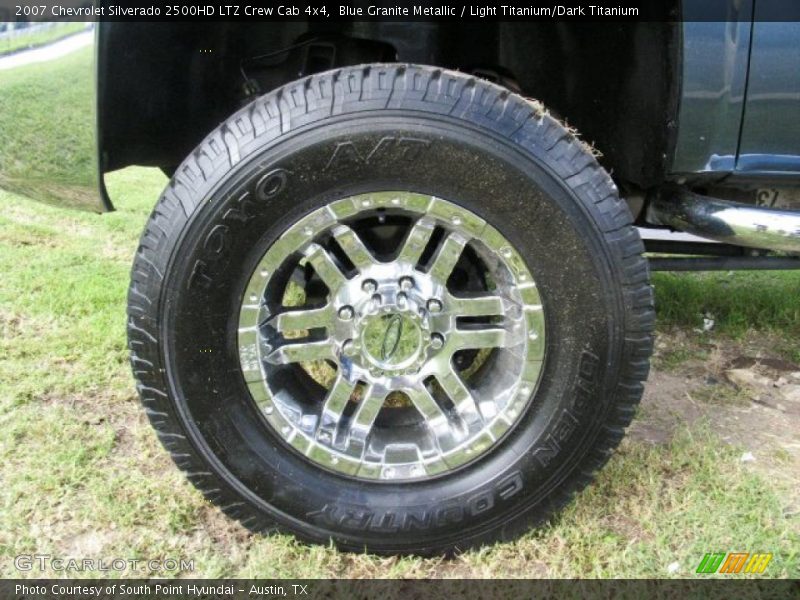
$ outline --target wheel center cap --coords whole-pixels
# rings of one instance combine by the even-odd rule
[[[362,332],[362,345],[366,359],[375,366],[387,371],[393,371],[405,369],[416,362],[421,350],[423,334],[419,324],[411,315],[398,312],[390,312],[371,316],[366,318]]]

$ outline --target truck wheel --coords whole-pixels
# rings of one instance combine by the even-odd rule
[[[279,529],[309,541],[380,553],[444,553],[514,537],[551,516],[587,484],[618,443],[635,410],[648,371],[654,313],[643,246],[613,182],[583,143],[535,104],[494,85],[463,74],[420,66],[372,65],[330,71],[297,81],[255,100],[212,132],[177,170],[146,225],[133,267],[127,322],[131,360],[143,404],[163,444],[194,485],[225,512],[255,531]]]

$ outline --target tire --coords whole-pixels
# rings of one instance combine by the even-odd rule
[[[500,540],[511,540],[551,517],[585,487],[619,443],[640,399],[652,349],[653,299],[643,245],[615,185],[584,144],[537,105],[492,84],[461,74],[428,67],[390,64],[347,68],[310,76],[265,95],[230,117],[206,138],[177,170],[150,217],[136,254],[128,300],[128,332],[132,366],[143,405],[164,447],[204,496],[254,532],[280,530],[312,543],[332,543],[344,550],[427,555],[456,552]],[[458,462],[439,457],[420,469],[431,433],[418,433],[418,406],[382,407],[368,435],[385,441],[383,464],[356,457],[352,470],[324,466],[336,452],[314,455],[302,434],[302,418],[283,433],[271,418],[329,392],[302,367],[271,363],[286,358],[263,340],[261,317],[299,275],[307,298],[330,299],[320,287],[313,245],[290,246],[303,236],[344,235],[349,229],[300,226],[367,197],[391,207],[385,190],[404,190],[403,207],[421,197],[444,199],[427,211],[464,211],[457,230],[474,232],[475,255],[464,252],[444,285],[450,286],[457,272],[463,286],[502,286],[509,298],[527,298],[504,314],[468,327],[507,327],[503,343],[523,345],[489,350],[467,387],[477,397],[488,389],[497,404],[507,391],[484,373],[513,372],[530,382],[500,410],[516,410],[487,446],[462,446]],[[368,408],[379,377],[389,386],[407,376],[394,356],[404,330],[425,337],[434,325],[391,315],[396,323],[378,331],[384,368],[354,403]],[[270,270],[263,267],[284,239],[288,265],[250,309],[247,296]],[[367,317],[356,316],[365,347],[352,359],[345,359],[347,342],[333,349],[339,375],[347,375],[344,365],[360,365],[369,350]],[[396,462],[394,439],[415,432],[411,473],[385,466]],[[438,380],[423,383],[447,418],[467,423],[449,389],[434,394]],[[381,207],[358,220],[383,248],[391,247]],[[281,410],[265,415],[262,387],[290,400]],[[433,365],[431,342],[412,342],[408,356]],[[481,406],[477,427],[485,427],[494,409]],[[456,354],[472,366],[479,360],[475,351]],[[489,284],[489,267],[502,270],[499,283]],[[517,326],[530,333],[527,341],[513,342]],[[438,319],[421,304],[415,315]],[[514,363],[515,349],[525,347],[523,362]],[[399,395],[417,398],[423,384]],[[446,357],[435,368],[457,369]],[[389,211],[389,225],[407,218]],[[495,245],[508,260],[492,258]],[[343,418],[350,428],[359,419],[352,415]],[[537,286],[521,284],[528,272]],[[448,222],[435,221],[447,237]]]

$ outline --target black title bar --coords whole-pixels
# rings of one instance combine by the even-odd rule
[[[396,21],[486,22],[491,21],[522,22],[559,22],[726,21],[749,20],[753,17],[753,0],[505,0],[499,2],[418,0],[333,0],[329,1],[303,0],[94,0],[0,0],[0,21],[157,21],[267,21],[272,22],[313,20],[322,22],[379,20]],[[755,11],[755,20],[789,21],[800,20],[800,0],[769,0],[769,11]]]

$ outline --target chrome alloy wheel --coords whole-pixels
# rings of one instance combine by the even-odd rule
[[[410,192],[380,192],[343,198],[312,212],[291,226],[266,252],[250,276],[240,309],[238,340],[240,365],[250,391],[267,425],[295,449],[322,467],[364,479],[400,480],[421,479],[449,471],[489,451],[518,420],[536,389],[544,356],[544,313],[534,279],[519,254],[501,233],[471,211],[443,199]],[[292,295],[303,301],[286,302]]]

